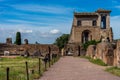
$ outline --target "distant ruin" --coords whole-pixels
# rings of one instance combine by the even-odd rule
[[[0,56],[4,56],[4,51],[10,52],[9,53],[9,55],[12,56],[12,55],[15,56],[19,56],[28,55],[29,52],[29,56],[33,56],[40,57],[42,54],[44,56],[49,53],[49,46],[51,49],[51,55],[54,54],[59,54],[59,49],[56,45],[48,44],[24,44],[20,45],[10,44],[12,45],[6,44],[0,44]]]
[[[6,40],[6,44],[12,44],[12,38],[7,38]]]

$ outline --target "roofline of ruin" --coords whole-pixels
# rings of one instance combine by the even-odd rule
[[[111,11],[111,10],[99,9],[97,11],[93,12],[74,12],[74,16],[95,16],[93,15],[98,16],[98,13],[110,13]]]

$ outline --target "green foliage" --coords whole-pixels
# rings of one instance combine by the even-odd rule
[[[105,64],[102,60],[98,59],[94,59],[90,57],[86,56],[81,56],[81,58],[85,58],[89,60],[91,62],[95,64],[103,66],[107,66],[107,64]]]
[[[99,41],[91,40],[93,41],[89,41],[85,43],[82,45],[85,50],[87,50],[88,46],[91,45],[96,45],[101,42]]]
[[[22,33],[18,32],[16,34],[16,39],[15,44],[20,45],[21,45],[21,34]]]
[[[115,75],[120,76],[120,68],[116,67],[111,67],[109,68],[108,68],[105,70]]]
[[[54,44],[57,45],[61,50],[64,46],[65,45],[68,43],[69,35],[70,34],[63,34],[63,35],[57,38]]]

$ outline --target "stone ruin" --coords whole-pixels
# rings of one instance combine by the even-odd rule
[[[6,44],[12,44],[12,38],[7,38],[6,40]]]
[[[111,10],[99,9],[94,12],[74,12],[73,21],[71,31],[70,33],[69,44],[80,44],[84,43],[88,41],[94,40],[98,41],[102,39],[109,40],[107,41],[112,42],[113,40],[113,34],[112,29],[110,25],[110,16]]]
[[[120,41],[119,39],[116,43],[102,42],[96,45],[91,45],[87,48],[86,55],[87,56],[88,56],[95,59],[100,59],[105,63],[109,65],[114,66],[120,67]]]
[[[120,67],[120,39],[118,42],[117,40],[116,49],[114,51],[114,66],[116,66]]]
[[[29,44],[28,39],[24,39],[24,44]]]
[[[66,55],[81,56],[88,56],[95,59],[100,59],[105,63],[109,65],[116,66],[120,67],[120,40],[116,41],[113,41],[113,34],[112,29],[110,25],[110,15],[111,11],[110,10],[100,9],[96,10],[98,11],[92,12],[74,12],[74,14],[72,26],[70,35],[69,40],[67,45],[65,45],[64,49],[62,51],[62,55]],[[99,43],[96,45],[90,45],[85,51],[84,48],[81,46],[85,43],[92,40],[101,41],[101,43]]]
[[[74,12],[73,21],[71,30],[69,39],[68,43],[65,47],[65,53],[67,50],[68,54],[70,53],[75,56],[80,55],[85,55],[85,53],[84,48],[83,50],[81,46],[83,46],[81,45],[87,42],[92,40],[101,41],[101,40],[111,42],[113,41],[113,34],[112,29],[110,25],[110,16],[111,10],[99,9],[94,12]]]
[[[35,57],[39,57],[43,56],[43,57],[49,53],[51,54],[52,57],[52,54],[57,54],[58,56],[60,52],[58,51],[60,51],[58,47],[56,45],[52,45],[51,43],[51,45],[43,44],[27,44],[27,45],[25,44],[21,45],[17,45],[11,44],[12,45],[4,44],[0,44],[0,56],[4,56],[4,52],[7,51],[9,52],[9,56],[13,56],[11,55],[16,56],[26,56],[26,57],[30,56]]]

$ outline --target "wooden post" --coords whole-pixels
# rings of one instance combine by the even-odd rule
[[[39,57],[39,75],[41,75],[41,59]]]
[[[26,66],[26,68],[27,80],[29,80],[29,76],[28,69],[28,64],[29,63],[25,62]]]
[[[50,68],[51,66],[50,60],[51,62],[50,57],[50,53],[48,54],[49,60],[48,58],[49,66]]]
[[[54,61],[53,63],[53,53],[52,55],[51,63],[53,66]]]
[[[55,62],[55,53],[54,55],[54,64]]]
[[[47,71],[47,62],[45,60],[45,71]]]
[[[9,80],[9,67],[7,67],[6,71],[7,75],[6,76],[6,80]]]
[[[48,61],[49,59],[49,68],[51,66],[51,62],[50,64],[51,60],[51,56],[50,58],[51,50],[50,46],[47,48],[49,48],[48,59],[49,57]]]

